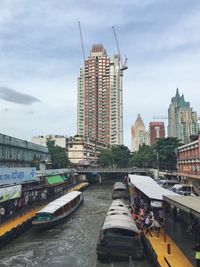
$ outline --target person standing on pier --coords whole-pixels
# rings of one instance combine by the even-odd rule
[[[195,251],[195,255],[196,265],[198,267],[200,267],[200,243],[198,242],[196,242],[196,244],[194,248],[191,248]]]

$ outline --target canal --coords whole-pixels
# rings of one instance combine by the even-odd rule
[[[96,245],[99,233],[108,208],[111,203],[111,199],[112,185],[95,185],[89,187],[84,193],[84,204],[63,224],[59,225],[53,229],[40,232],[32,228],[2,249],[0,251],[0,267],[30,267],[34,266],[43,267],[58,267],[56,266],[65,267],[111,267],[149,267],[150,265],[146,260],[130,262],[114,262],[103,264],[98,262],[96,258]]]

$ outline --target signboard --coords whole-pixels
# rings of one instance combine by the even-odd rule
[[[150,203],[151,207],[157,208],[161,208],[162,206],[162,202],[160,201],[153,201],[153,199]]]
[[[17,198],[21,197],[22,189],[21,185],[18,185],[14,186],[3,188],[0,189],[0,203],[3,202],[7,201],[8,200]]]
[[[33,168],[28,167],[26,168],[0,168],[0,186],[3,185],[16,184],[20,184],[25,182],[34,181],[36,180],[36,168],[32,167]]]

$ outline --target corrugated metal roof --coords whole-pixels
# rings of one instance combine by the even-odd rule
[[[129,174],[130,182],[140,191],[146,195],[149,199],[153,199],[162,201],[163,197],[163,195],[177,195],[177,194],[164,188],[163,188],[157,184],[157,182],[150,177],[148,176],[133,175]]]
[[[79,195],[83,193],[79,191],[74,191],[69,193],[68,193],[57,199],[51,202],[45,207],[39,211],[38,210],[37,214],[42,213],[50,213],[52,214],[57,210],[72,200]]]
[[[168,196],[163,196],[163,200],[175,206],[176,207],[181,209],[187,212],[189,212],[200,218],[200,197],[192,196],[184,196],[182,195],[170,196],[166,195]]]

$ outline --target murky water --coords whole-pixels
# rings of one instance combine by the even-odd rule
[[[99,233],[107,210],[112,201],[111,198],[112,185],[98,185],[89,187],[84,193],[85,203],[63,224],[59,225],[53,229],[40,232],[35,229],[31,229],[2,249],[0,251],[0,267],[8,266],[17,267],[31,267],[35,266],[42,267],[55,267],[53,266],[64,267],[105,267],[109,266],[116,267],[146,267],[150,266],[147,261],[122,262],[112,262],[108,264],[99,263],[96,258],[96,245]]]

